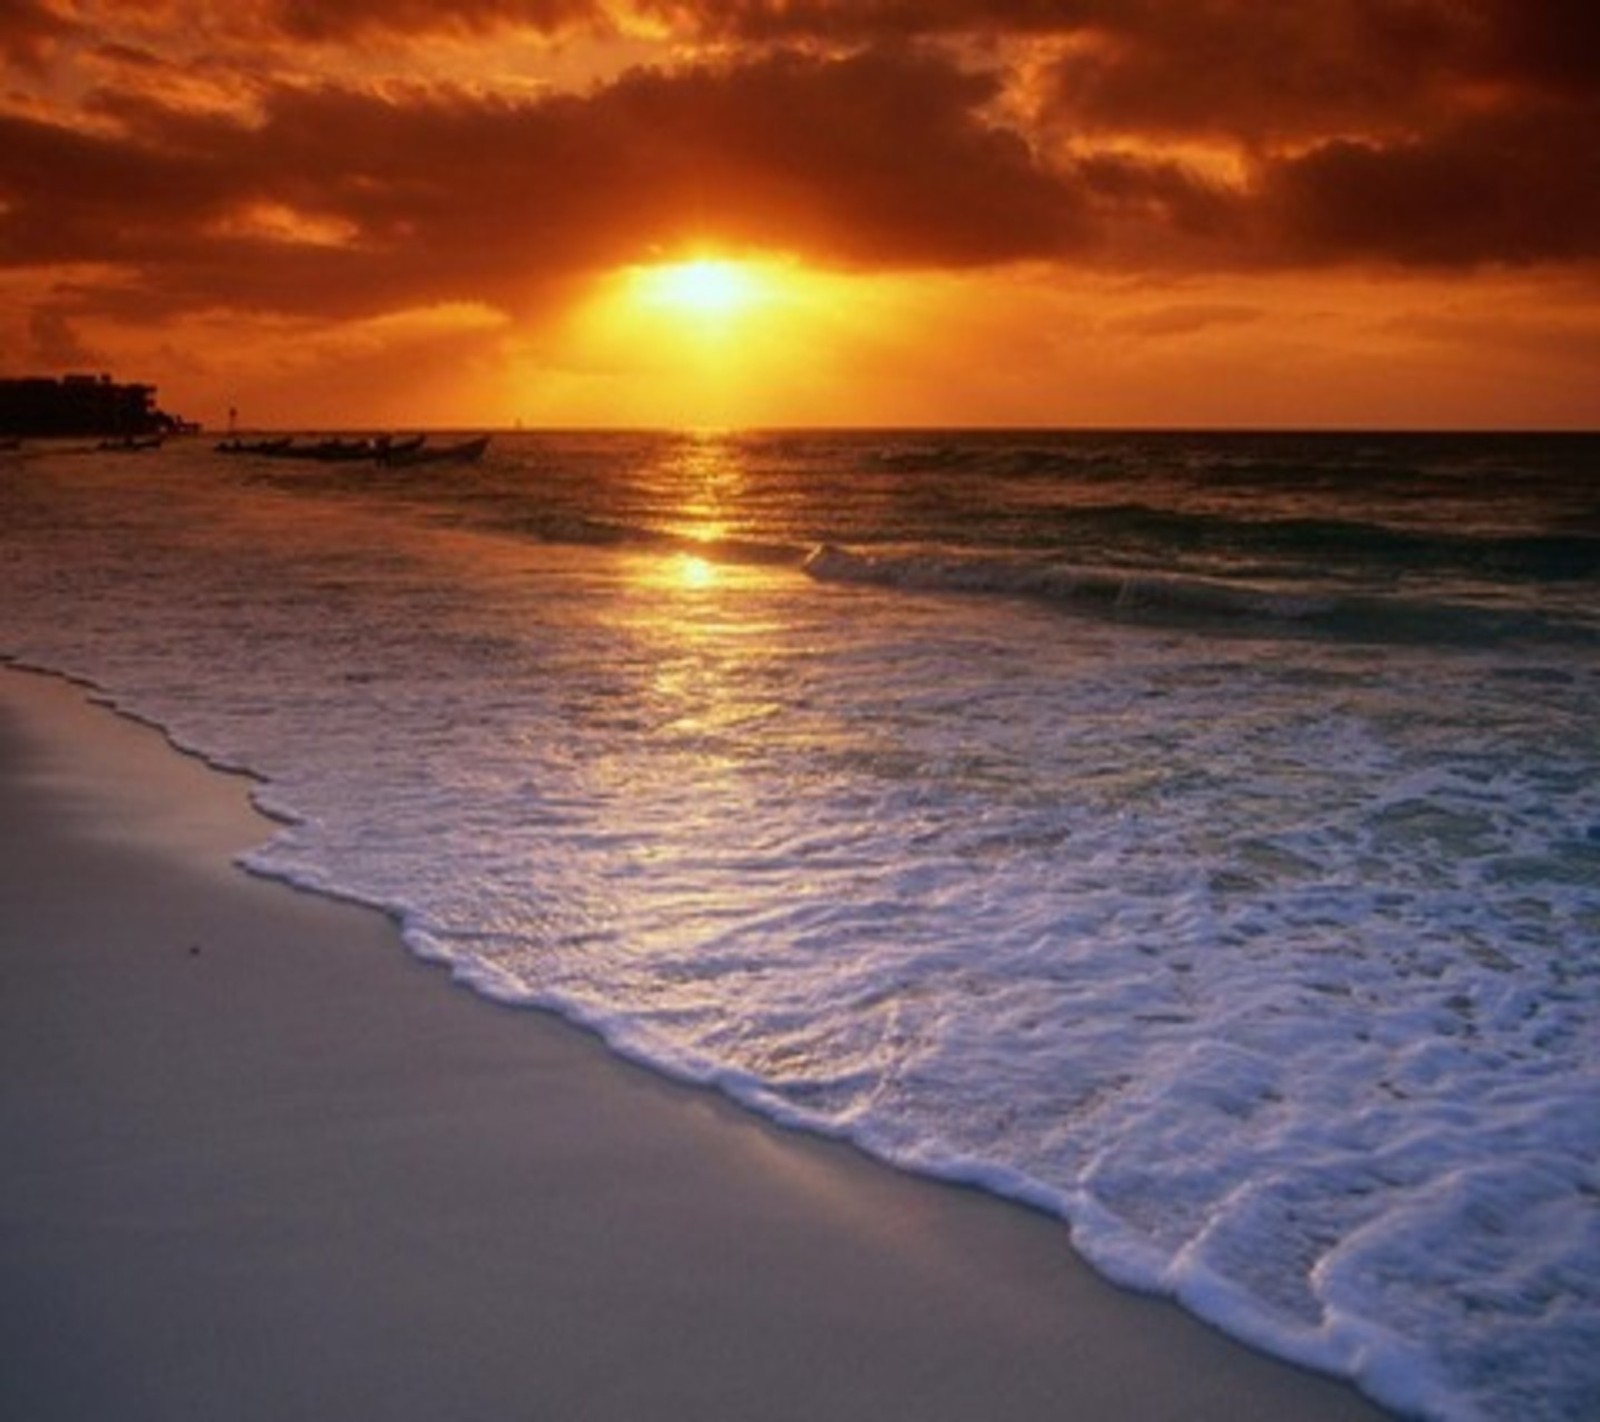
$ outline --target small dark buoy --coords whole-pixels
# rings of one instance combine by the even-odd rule
[[[188,951],[190,956],[199,956],[201,952],[200,944],[191,944]]]

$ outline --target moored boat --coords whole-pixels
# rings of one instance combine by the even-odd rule
[[[258,440],[245,440],[234,438],[219,443],[215,447],[218,452],[249,454],[270,456],[280,454],[289,447],[292,442],[291,435]]]
[[[374,457],[379,447],[375,442],[367,439],[346,440],[333,438],[297,450],[292,447],[286,451],[298,457],[328,462],[352,462]]]
[[[292,435],[247,441],[236,437],[218,443],[214,448],[220,453],[256,455],[269,458],[329,462],[353,462],[372,460],[385,465],[406,465],[444,462],[469,463],[480,459],[490,443],[490,435],[479,436],[446,445],[429,445],[425,433],[399,437],[383,435],[366,438],[327,437],[299,444]]]
[[[405,466],[434,463],[472,463],[478,461],[488,448],[491,436],[483,435],[448,445],[430,446],[423,441],[406,447],[391,446],[377,454],[378,462],[392,466]]]
[[[427,436],[423,434],[417,434],[396,439],[388,436],[381,437],[376,443],[374,456],[383,462],[406,455],[421,448],[425,443]]]

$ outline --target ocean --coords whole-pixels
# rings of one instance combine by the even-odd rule
[[[78,678],[215,765],[247,771],[278,830],[243,861],[251,871],[388,910],[413,950],[485,996],[562,1013],[636,1061],[719,1089],[780,1122],[846,1139],[904,1169],[979,1186],[1060,1216],[1080,1252],[1114,1281],[1163,1294],[1253,1346],[1345,1377],[1396,1411],[1425,1418],[1571,1422],[1600,1415],[1600,436],[707,431],[501,434],[477,467],[316,464],[221,453],[197,439],[139,455],[42,445],[0,457],[0,658]]]

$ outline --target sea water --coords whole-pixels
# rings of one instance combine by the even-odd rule
[[[1578,436],[708,433],[502,435],[478,467],[323,465],[219,453],[197,441],[138,456],[43,445],[0,462],[0,656],[79,677],[215,763],[249,770],[280,830],[247,857],[250,869],[393,911],[411,946],[487,996],[552,1009],[594,1028],[621,1052],[919,1172],[970,1182],[1061,1215],[1080,1251],[1115,1280],[1162,1293],[1260,1348],[1348,1377],[1395,1410],[1440,1419],[1574,1420],[1600,1415],[1600,440]]]

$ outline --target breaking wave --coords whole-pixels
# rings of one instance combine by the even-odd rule
[[[815,580],[940,593],[984,594],[1032,599],[1082,613],[1178,624],[1226,625],[1236,630],[1293,631],[1362,640],[1460,645],[1490,644],[1510,639],[1596,643],[1595,630],[1556,613],[1446,601],[1419,595],[1336,592],[1138,569],[1078,566],[1050,558],[935,550],[865,552],[821,544],[806,557],[803,570]]]

